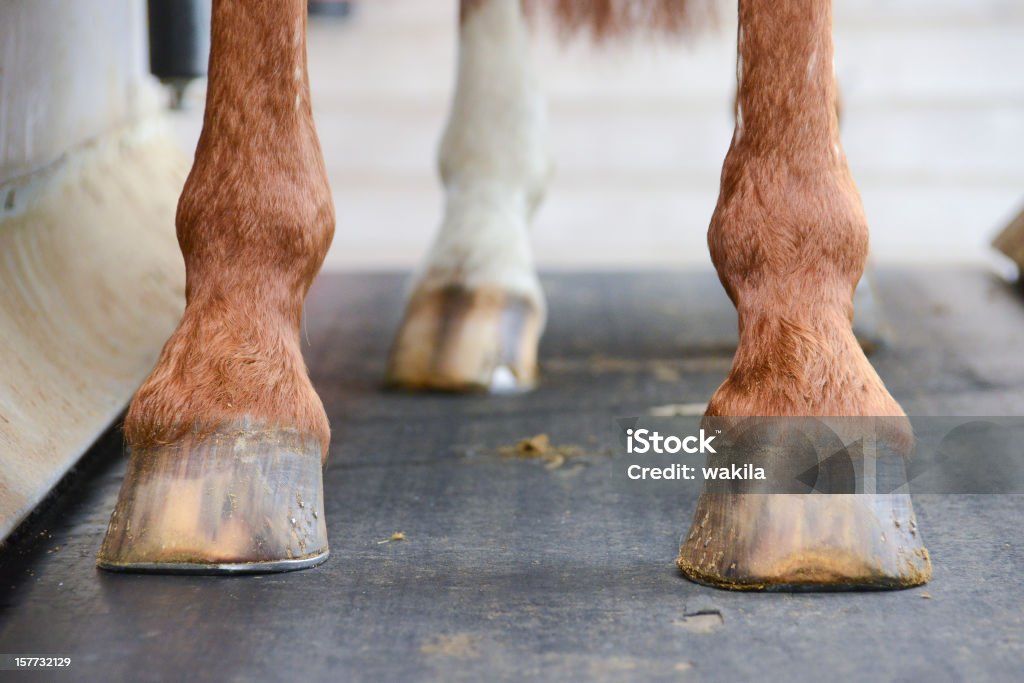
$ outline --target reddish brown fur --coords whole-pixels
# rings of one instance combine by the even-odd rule
[[[595,39],[600,40],[615,36],[620,36],[636,30],[643,30],[671,34],[679,33],[694,26],[696,19],[700,18],[694,10],[693,0],[523,0],[526,11],[533,14],[540,6],[550,12],[564,34],[581,30],[589,32]]]
[[[306,66],[304,0],[214,0],[207,109],[194,164],[178,205],[177,232],[187,271],[187,308],[181,323],[164,348],[157,365],[132,401],[124,426],[127,441],[134,448],[176,442],[187,432],[208,430],[246,416],[269,426],[292,427],[319,440],[325,455],[330,431],[323,407],[309,381],[300,350],[299,327],[304,297],[329,247],[334,228],[333,207],[318,139],[313,126]]]
[[[851,331],[853,291],[862,274],[868,247],[868,230],[860,199],[839,143],[835,85],[832,69],[831,0],[740,0],[740,16],[742,76],[738,96],[741,119],[723,167],[720,197],[709,229],[709,247],[720,278],[739,313],[740,342],[730,374],[709,403],[708,415],[899,415],[903,414],[861,351]]]
[[[215,0],[208,107],[195,164],[179,203],[178,234],[188,273],[187,310],[178,329],[166,345],[155,370],[136,395],[125,421],[126,438],[136,448],[177,441],[189,430],[205,430],[244,417],[313,434],[326,452],[329,430],[323,408],[309,382],[300,352],[298,330],[304,296],[325,254],[333,232],[333,207],[311,114],[305,65],[304,2]],[[755,414],[898,415],[902,413],[861,352],[850,330],[853,290],[862,272],[867,250],[867,227],[856,188],[838,143],[829,0],[741,0],[743,77],[738,96],[744,128],[734,139],[723,168],[721,193],[708,235],[712,256],[724,286],[740,312],[740,343],[731,372],[710,403],[708,414]],[[669,31],[686,25],[687,4],[670,0],[555,0],[551,5],[566,27],[589,27],[599,38],[638,22]],[[480,0],[462,0],[464,13]],[[812,51],[817,55],[814,69],[807,69]]]
[[[521,0],[526,16],[550,15],[564,36],[583,30],[597,40],[624,35],[638,29],[669,34],[676,34],[695,27],[704,21],[712,18],[713,8],[709,2],[696,3],[692,0]],[[460,0],[460,21],[464,21],[469,14],[483,0]]]

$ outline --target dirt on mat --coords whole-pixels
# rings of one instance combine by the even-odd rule
[[[438,635],[420,647],[420,652],[429,655],[438,655],[462,659],[473,659],[479,657],[480,653],[477,647],[478,638],[467,633],[455,633]]]
[[[561,467],[569,460],[586,456],[586,451],[580,447],[573,445],[564,445],[556,446],[551,443],[550,438],[547,434],[542,433],[522,440],[513,446],[499,448],[499,453],[504,457],[513,457],[525,459],[535,459],[542,460],[546,469],[556,469]]]

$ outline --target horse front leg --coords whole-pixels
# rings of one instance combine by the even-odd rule
[[[549,176],[550,162],[544,143],[546,121],[545,104],[532,67],[529,52],[529,32],[518,0],[461,0],[457,85],[440,150],[439,166],[447,197],[443,222],[412,291],[392,349],[388,374],[390,383],[407,388],[510,391],[530,388],[535,383],[537,347],[545,318],[544,297],[532,263],[528,227]]]
[[[819,416],[884,417],[890,443],[905,446],[912,441],[908,420],[864,355],[851,330],[853,292],[863,272],[868,248],[867,222],[839,140],[831,29],[831,0],[739,0],[737,119],[732,143],[724,163],[720,195],[708,236],[713,263],[738,312],[740,338],[730,374],[710,400],[707,416]],[[728,588],[825,588],[902,587],[927,582],[931,567],[917,531],[908,494],[823,495],[703,493],[691,529],[682,544],[677,564],[689,578]]]
[[[326,557],[327,541],[323,510],[321,470],[330,437],[325,411],[308,378],[300,349],[299,327],[304,297],[330,245],[335,225],[332,202],[312,115],[306,67],[305,0],[251,3],[243,0],[214,0],[207,107],[194,162],[177,209],[177,234],[187,271],[186,310],[152,372],[133,399],[123,425],[131,461],[97,562],[107,569],[167,571],[264,571],[310,566]]]

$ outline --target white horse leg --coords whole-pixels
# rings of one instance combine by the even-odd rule
[[[414,388],[503,391],[530,388],[536,379],[536,351],[545,316],[544,298],[532,261],[528,232],[529,222],[542,197],[551,166],[544,142],[546,123],[545,103],[529,57],[529,33],[518,0],[461,0],[460,13],[458,81],[440,151],[439,166],[446,193],[446,206],[442,224],[414,287],[392,350],[388,379],[394,384]]]

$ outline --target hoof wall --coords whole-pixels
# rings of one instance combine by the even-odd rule
[[[525,297],[489,287],[470,291],[457,285],[414,295],[408,305],[393,347],[389,364],[388,381],[390,385],[406,389],[463,392],[517,393],[530,390],[535,386],[537,349],[543,325],[543,313],[536,304]]]
[[[234,428],[227,426],[212,433],[184,439],[181,443],[132,451],[122,488],[97,559],[97,567],[112,571],[209,574],[277,572],[313,567],[328,558],[328,548],[323,502],[320,442],[286,429],[259,430],[243,423]]]
[[[731,590],[826,591],[903,589],[927,583],[931,576],[930,558],[920,539],[908,494],[804,495],[778,494],[707,494],[702,494],[691,529],[682,544],[677,563],[684,576],[698,583]]]

